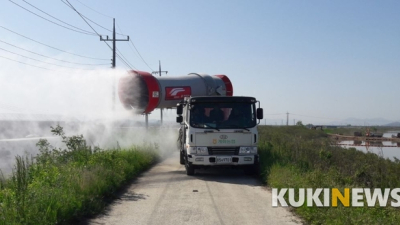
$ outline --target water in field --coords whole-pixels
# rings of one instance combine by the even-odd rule
[[[374,153],[384,158],[388,158],[389,159],[394,160],[394,157],[400,159],[400,142],[384,141],[357,141],[349,140],[347,141],[342,141],[339,143],[342,147],[349,148],[355,148],[358,150],[365,152],[369,152]],[[398,133],[400,133],[400,131],[390,131],[388,132],[383,134],[383,137],[389,138]]]

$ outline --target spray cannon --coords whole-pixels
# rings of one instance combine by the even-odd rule
[[[171,108],[176,107],[177,103],[181,101],[184,97],[193,96],[233,96],[233,90],[232,83],[226,75],[216,75],[212,76],[204,74],[191,73],[185,76],[171,77],[156,77],[147,72],[131,70],[126,76],[120,78],[118,86],[118,92],[120,100],[126,109],[135,109],[138,114],[149,113],[156,108]]]

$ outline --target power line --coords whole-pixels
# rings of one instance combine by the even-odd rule
[[[20,36],[29,40],[37,43],[42,45],[59,51],[65,53],[76,56],[89,59],[100,60],[108,60],[110,59],[105,59],[99,58],[89,57],[77,54],[62,50],[58,48],[50,46],[41,42],[35,40],[26,36],[20,34],[16,32],[4,27],[0,25],[0,28],[4,29],[10,32]]]
[[[84,20],[87,25],[88,23],[88,26],[100,37],[100,41],[102,37],[97,32],[86,20],[82,15],[82,14],[78,12],[68,0],[65,0],[67,2],[65,2],[62,0],[61,1],[72,9]],[[104,42],[108,47],[112,50],[111,46],[108,45],[108,43]],[[114,65],[115,59],[114,57],[113,63]]]
[[[82,14],[83,17],[96,25],[110,32],[114,32],[113,31],[95,22],[86,16]],[[96,12],[97,13],[98,13],[109,18],[113,18],[114,17],[107,16],[93,9],[81,2],[77,0],[80,3],[90,9]],[[116,34],[124,36],[128,36],[128,35],[116,32]],[[67,5],[68,7],[72,8],[71,6]],[[65,5],[65,2],[64,3]]]
[[[82,65],[109,65],[107,64],[103,64],[105,63],[99,64],[91,64],[79,63],[71,62],[63,60],[58,59],[51,57],[40,54],[29,50],[24,49],[9,43],[1,40],[0,41],[1,42],[14,47],[27,52],[41,56],[47,58],[62,62],[71,64]]]
[[[84,31],[86,32],[84,32],[67,27],[63,25],[57,23],[41,16],[18,4],[11,0],[8,0],[11,2],[21,8],[41,18],[47,21],[56,25],[64,28],[75,32],[84,34],[89,35],[95,36],[95,34],[90,32]]]
[[[137,71],[137,68],[130,63],[129,62],[123,55],[119,50],[117,47],[116,49],[124,59],[126,62],[127,60],[127,64],[128,63],[130,68],[133,69],[134,67]]]
[[[97,32],[86,20],[86,19],[90,20],[89,19],[79,12],[77,10],[68,0],[61,0],[61,1],[76,12],[91,28],[91,29],[99,35],[101,39],[102,40],[103,40],[101,35],[98,34]],[[135,68],[136,70],[136,67],[132,66],[119,50],[116,48],[115,47],[113,48],[107,43],[105,42],[109,48],[113,51],[113,49],[114,49],[119,52],[119,54],[115,54],[127,67],[131,69]],[[139,55],[148,67],[151,69],[145,61],[138,51],[137,51]],[[107,39],[104,39],[104,41],[111,41],[107,35]],[[113,57],[113,66],[115,66],[115,57]],[[114,28],[114,31],[112,32],[116,33]],[[128,41],[130,40],[128,35]],[[136,47],[135,48],[136,50]]]
[[[40,62],[51,65],[62,67],[73,69],[79,69],[77,68],[76,68],[65,66],[60,65],[51,63],[36,59],[22,55],[11,51],[9,51],[0,47],[0,50],[2,50],[6,52],[20,56],[28,59]],[[87,69],[82,69],[85,70],[89,70]]]
[[[113,31],[109,29],[104,27],[105,26],[100,25],[87,17],[83,15],[84,19],[85,18],[96,25],[108,31],[113,32]],[[124,34],[119,33],[116,32],[116,34],[124,36],[129,36]]]
[[[140,57],[141,59],[147,66],[151,71],[154,71],[147,63],[141,55],[137,48],[136,47],[133,43],[132,40],[129,40],[129,41],[134,48],[137,53]],[[122,33],[122,31],[120,27],[119,27],[117,23],[118,30],[119,28],[121,31]]]
[[[30,3],[25,0],[21,0],[23,1],[27,4],[43,13],[54,19],[72,27],[82,31],[84,32],[91,33],[91,32],[85,30],[72,25],[61,20],[45,12],[37,7]]]
[[[135,45],[133,44],[132,40],[129,40],[129,41],[133,46],[142,60],[152,72],[153,70],[147,63],[143,58],[140,53],[137,49]]]
[[[82,17],[83,17],[91,22],[96,25],[108,31],[113,32],[113,31],[95,22],[86,16],[80,13]],[[62,0],[62,2],[72,9],[75,10],[75,8],[74,8],[70,5],[69,5]],[[124,34],[119,33],[115,33],[123,36],[129,36]],[[67,2],[70,4],[72,3]],[[83,4],[82,2],[81,4]]]
[[[101,35],[99,35],[97,31],[88,23],[83,15],[79,12],[76,9],[68,0],[64,0],[67,1],[65,2],[62,0],[61,1],[75,11],[90,27],[90,28],[100,36],[100,40],[103,41],[111,41],[107,35],[107,39],[105,39],[103,40]],[[111,47],[108,43],[104,42],[113,52],[113,68],[115,67],[116,55],[117,55],[116,52],[115,41],[117,41],[115,38],[115,29],[114,27],[113,36],[114,36],[112,42],[113,40],[113,48],[111,48]],[[133,69],[122,57],[118,55],[118,56],[124,64],[132,69]],[[114,22],[115,24],[115,20],[114,18]],[[128,35],[128,39],[129,41],[129,37]],[[121,52],[120,54],[123,56]],[[123,41],[125,40],[120,40]]]
[[[70,8],[72,8],[86,23],[90,26],[93,31],[97,33],[100,37],[100,40],[103,40],[101,35],[99,35],[95,29],[89,24],[80,12],[78,12],[68,0],[65,0],[67,3],[64,2],[64,0],[62,0],[65,4],[69,3]],[[108,43],[104,42],[114,53],[115,45],[113,49]],[[129,67],[130,67],[128,63],[125,62],[125,60],[123,60],[121,56],[118,55],[118,56],[121,60],[122,61]],[[115,56],[113,58],[113,67],[115,67]],[[107,39],[105,40],[109,40],[107,35]],[[129,40],[129,35],[128,38]],[[114,40],[115,42],[115,37]],[[114,54],[116,55],[118,54]]]
[[[22,64],[29,65],[30,66],[39,68],[47,70],[53,70],[51,69],[50,69],[38,66],[33,65],[26,63],[11,59],[6,57],[0,56],[0,58],[2,58],[12,61]]]
[[[65,1],[63,0],[61,0],[62,2],[74,10],[85,22],[97,35],[98,36],[102,37],[101,36],[88,22],[87,23],[86,19],[83,18],[82,14],[78,12],[68,0],[64,0],[68,3],[63,2]]]
[[[111,17],[100,12],[93,9],[85,4],[78,0],[75,1],[77,1],[81,4],[93,11],[99,14],[109,18],[114,18],[112,17]]]
[[[98,33],[86,20],[80,12],[78,12],[68,0],[64,0],[68,3],[63,2],[65,1],[63,0],[61,0],[61,1],[72,9],[84,20],[87,25],[88,23],[88,26],[100,37],[100,41],[102,38],[103,37],[99,34]],[[113,50],[109,44],[105,42],[104,43],[112,50]],[[113,65],[115,62],[115,58],[113,61]]]
[[[76,12],[91,28],[91,29],[101,37],[101,35],[85,20],[87,19],[94,23],[94,22],[79,12],[77,10],[68,0],[61,0],[61,1]],[[129,36],[128,36],[128,40],[133,46],[138,54],[142,60],[148,67],[151,71],[153,71],[152,69],[147,63],[141,55],[139,51],[138,51],[136,47],[133,43],[129,38]],[[128,63],[126,61],[128,61],[122,54],[119,50],[117,51],[123,56],[121,57],[120,55],[120,59],[124,58],[126,59],[121,61],[125,61],[125,63],[125,65],[126,65],[132,69],[133,69],[131,65]],[[95,24],[105,29],[110,31],[110,30],[101,26],[96,23]],[[106,43],[111,50],[112,50],[111,46],[110,46]],[[126,36],[128,35],[121,34],[122,35]],[[121,30],[118,25],[117,25],[120,30]],[[85,5],[86,7],[91,8],[89,7]],[[82,4],[84,3],[79,2]],[[133,67],[136,69],[134,66]]]
[[[117,41],[115,37],[115,19],[113,19],[113,25],[114,23],[113,30],[113,40],[112,38],[113,44],[113,48],[109,45],[108,44],[106,41],[111,41],[107,35],[107,39],[103,40],[102,37],[103,36],[99,35],[101,41],[104,41],[105,44],[112,50],[113,54],[112,64],[112,68],[115,68],[116,64],[116,56],[117,58],[116,49],[116,41]],[[94,31],[98,34],[96,30],[90,25],[82,15],[82,14],[78,12],[68,0],[65,0],[72,9],[89,25],[93,31]],[[116,91],[115,84],[115,79],[113,79],[112,92],[112,98],[113,104],[112,108],[114,112],[115,109],[115,104],[116,100],[115,89]],[[126,63],[119,55],[118,56],[121,60],[122,61]],[[64,4],[68,5],[63,0]],[[129,35],[128,38],[127,40],[129,40]]]
[[[115,55],[128,67],[128,68],[133,69],[130,65],[131,64],[129,64],[118,54]]]

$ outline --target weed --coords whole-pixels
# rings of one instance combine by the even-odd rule
[[[338,188],[351,187],[374,188],[400,188],[400,164],[398,160],[392,161],[388,159],[384,159],[373,153],[364,153],[353,148],[346,149],[332,145],[325,132],[317,130],[310,130],[300,126],[284,127],[275,127],[259,126],[260,141],[259,148],[262,179],[270,186],[276,188]],[[399,209],[390,207],[380,208],[351,208],[339,207],[335,208],[299,207],[294,210],[310,224],[396,224],[400,217]]]
[[[62,126],[50,127],[53,134],[61,137],[66,148],[53,148],[46,139],[40,140],[37,144],[40,153],[33,159],[17,156],[15,167],[10,178],[5,179],[3,176],[0,180],[0,225],[5,224],[69,224],[79,218],[95,214],[102,210],[106,203],[105,199],[113,197],[115,192],[128,181],[150,166],[157,158],[155,147],[151,144],[142,147],[134,146],[129,149],[113,149],[105,150],[95,147],[88,146],[82,135],[69,137],[65,135]]]

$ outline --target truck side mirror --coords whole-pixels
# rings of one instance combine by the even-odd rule
[[[176,122],[178,123],[182,123],[183,121],[183,117],[181,115],[176,117]]]
[[[183,113],[183,105],[179,104],[177,106],[177,115],[182,115]]]
[[[257,119],[261,120],[262,118],[263,120],[263,109],[261,108],[257,108],[256,115],[257,113]]]

